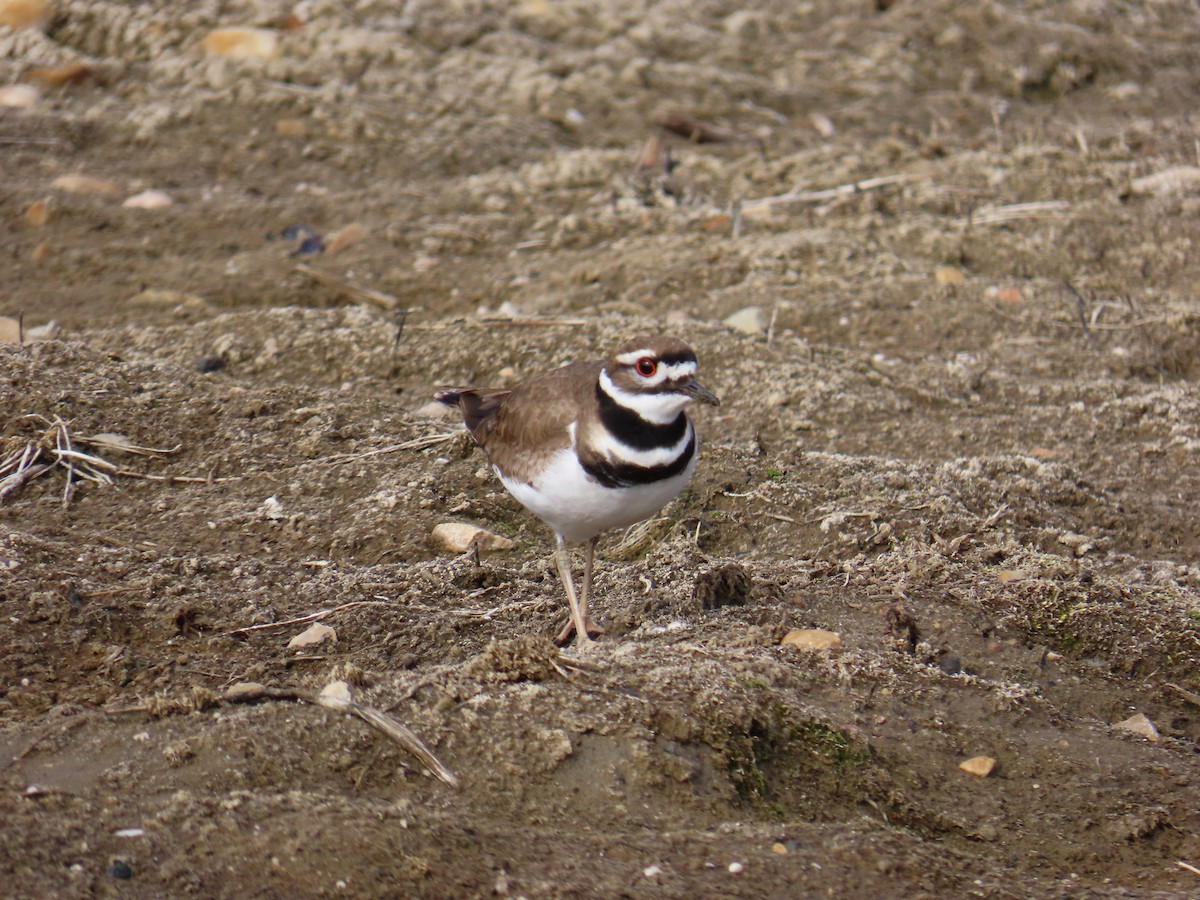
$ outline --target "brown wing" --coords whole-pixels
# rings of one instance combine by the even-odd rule
[[[474,437],[484,449],[490,461],[508,476],[530,483],[555,453],[570,446],[569,425],[579,418],[579,411],[584,404],[595,402],[594,392],[602,361],[571,365],[536,377],[525,382],[500,399],[498,405],[473,431]]]

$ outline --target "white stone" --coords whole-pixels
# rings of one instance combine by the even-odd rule
[[[750,306],[737,311],[724,319],[723,324],[729,328],[740,333],[750,335],[762,333],[766,330],[768,324],[763,310],[757,306]]]
[[[6,27],[16,30],[27,28],[43,28],[48,23],[55,13],[55,5],[49,0],[0,0],[0,27]]]
[[[1161,739],[1159,733],[1150,719],[1144,713],[1139,713],[1113,725],[1114,729],[1141,736],[1152,742],[1157,742]]]
[[[318,621],[299,634],[294,636],[288,643],[288,649],[307,648],[329,641],[333,643],[337,643],[337,635],[335,629]]]
[[[1134,179],[1131,184],[1132,190],[1136,193],[1163,195],[1179,193],[1200,189],[1200,167],[1183,165],[1171,167],[1149,175]]]
[[[511,550],[515,545],[512,541],[477,526],[464,523],[442,523],[434,527],[431,536],[450,552],[463,553],[476,546],[481,551]]]
[[[272,59],[278,52],[278,32],[270,29],[232,27],[216,29],[208,33],[201,44],[208,55],[238,61]]]
[[[168,208],[174,205],[173,199],[163,191],[157,190],[148,190],[128,197],[123,203],[123,207],[133,209],[155,210]]]
[[[30,109],[37,105],[41,98],[41,93],[35,86],[27,84],[16,84],[0,87],[0,106],[13,108]]]
[[[825,650],[840,646],[842,642],[840,636],[835,632],[819,629],[801,629],[788,632],[780,642],[804,650]]]

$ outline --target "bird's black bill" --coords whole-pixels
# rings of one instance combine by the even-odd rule
[[[711,405],[716,406],[720,406],[720,401],[717,396],[694,380],[687,383],[678,389],[680,393],[690,397],[695,400]]]

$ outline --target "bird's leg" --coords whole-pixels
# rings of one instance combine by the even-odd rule
[[[595,549],[598,540],[598,536],[588,541],[585,547],[585,565],[583,585],[576,602],[572,607],[572,616],[563,626],[555,641],[560,646],[565,646],[576,633],[583,634],[589,639],[603,634],[604,630],[593,622],[588,613],[588,599],[590,595]],[[568,575],[564,577],[564,584],[568,584],[570,565],[569,556],[566,563]],[[579,632],[579,622],[581,618],[585,631]],[[563,570],[562,563],[559,563],[560,576]],[[572,597],[570,588],[568,588],[568,600]],[[577,620],[575,616],[577,605],[579,615]],[[556,562],[558,562],[558,553],[556,549]],[[565,543],[561,546],[565,553]]]
[[[583,620],[589,631],[594,627],[588,615],[588,606],[593,570],[595,548],[598,540],[598,536],[590,539],[585,546],[585,562],[583,586],[579,598],[579,604]]]
[[[571,629],[575,632],[579,649],[583,650],[592,642],[587,632],[584,610],[581,606],[576,594],[572,578],[570,558],[566,543],[561,536],[556,534],[555,563],[566,591],[571,613],[571,620],[558,635],[560,645],[569,641]]]

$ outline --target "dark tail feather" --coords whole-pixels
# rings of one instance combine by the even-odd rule
[[[458,407],[462,413],[467,429],[473,434],[482,422],[494,414],[511,391],[500,389],[448,389],[436,392],[435,399],[444,404]]]

